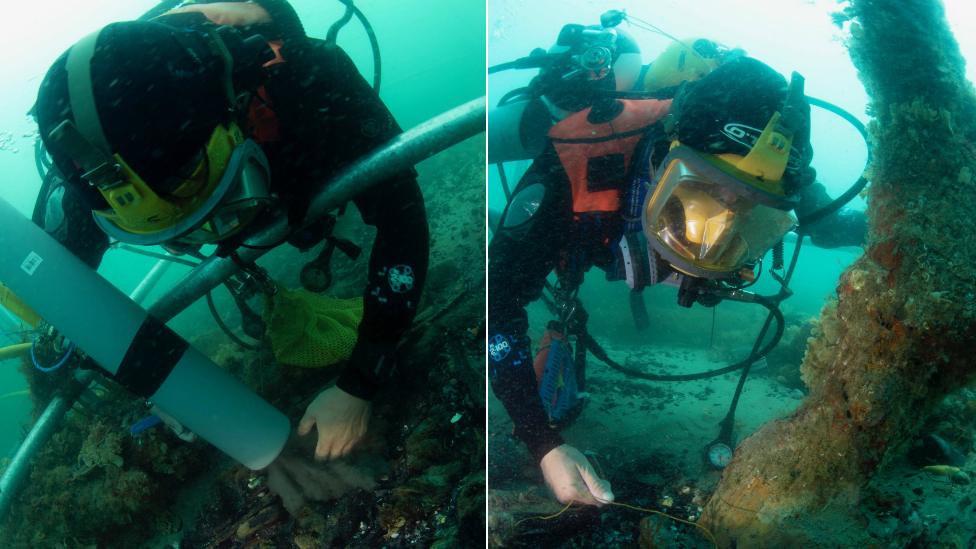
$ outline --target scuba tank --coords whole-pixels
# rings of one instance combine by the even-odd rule
[[[516,95],[514,99],[501,103],[489,111],[488,154],[488,163],[493,164],[521,160],[530,160],[541,154],[547,141],[547,134],[554,122],[548,108],[541,98]]]

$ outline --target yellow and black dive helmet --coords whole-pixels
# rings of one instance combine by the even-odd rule
[[[677,136],[657,172],[652,190],[648,192],[642,212],[642,223],[649,246],[675,270],[693,277],[709,279],[731,279],[748,269],[797,224],[792,211],[797,202],[793,181],[808,160],[809,109],[803,97],[803,78],[795,72],[788,88],[784,90],[786,81],[771,69],[755,60],[746,58],[718,69],[677,100]],[[767,119],[760,129],[754,121]],[[725,106],[716,100],[724,96]],[[730,79],[738,82],[729,89]]]
[[[221,242],[239,232],[271,204],[270,167],[260,147],[241,132],[238,113],[244,94],[237,93],[261,82],[261,65],[275,55],[260,36],[245,39],[228,27],[209,27],[194,31],[174,28],[160,23],[129,22],[112,24],[80,40],[55,63],[42,85],[36,108],[42,138],[57,163],[91,205],[96,225],[114,239],[134,244],[151,245],[173,242],[194,245]]]

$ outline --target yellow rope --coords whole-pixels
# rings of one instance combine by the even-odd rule
[[[693,526],[701,530],[712,544],[717,549],[718,545],[716,539],[709,529],[697,523],[679,518],[660,511],[645,508],[624,503],[614,502],[605,502],[612,505],[651,514],[661,515],[675,521]],[[570,502],[558,512],[554,514],[546,516],[532,516],[524,518],[514,523],[513,529],[517,527],[524,522],[531,520],[552,520],[560,516],[572,507],[574,502]]]
[[[554,519],[558,517],[571,508],[574,502],[571,501],[564,507],[558,512],[554,514],[546,516],[532,516],[524,518],[514,523],[513,529],[517,527],[524,522],[531,520],[550,520]]]
[[[681,523],[691,525],[701,530],[706,536],[708,540],[712,543],[714,547],[718,547],[717,542],[709,529],[695,522],[684,520],[660,511],[635,506],[624,503],[612,502],[608,502],[609,504],[647,513],[660,515]]]

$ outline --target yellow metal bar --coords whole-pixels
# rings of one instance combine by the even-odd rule
[[[21,319],[32,327],[36,327],[41,320],[40,316],[27,305],[20,300],[11,290],[2,284],[0,284],[0,305]]]
[[[25,343],[17,344],[0,348],[0,360],[15,358],[26,355],[29,351],[32,344],[29,342]]]
[[[0,395],[0,400],[13,397],[20,396],[29,396],[30,394],[29,389],[21,389],[23,390],[18,390],[10,392]]]

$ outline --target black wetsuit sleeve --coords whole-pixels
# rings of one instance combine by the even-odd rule
[[[341,48],[308,38],[304,43],[282,50],[286,62],[273,67],[268,88],[282,123],[283,144],[279,150],[273,178],[289,202],[289,216],[294,224],[302,219],[317,186],[329,180],[345,167],[401,133],[400,128],[387,108]],[[375,226],[377,230],[369,260],[367,285],[364,291],[364,316],[359,328],[359,336],[347,368],[337,381],[340,388],[358,397],[370,399],[391,374],[395,363],[394,347],[415,316],[428,267],[429,235],[425,208],[414,170],[410,168],[356,196],[354,201],[365,223]]]
[[[367,285],[364,291],[364,316],[359,328],[359,336],[347,368],[337,382],[338,386],[353,395],[370,399],[392,373],[395,343],[411,324],[417,310],[427,273],[429,257],[429,229],[424,201],[414,169],[410,169],[369,189],[354,198],[363,220],[377,229],[369,259]],[[400,133],[400,129],[383,103],[343,53],[341,57],[344,72],[353,74],[342,83],[350,97],[358,97],[354,112],[347,112],[346,129],[336,135],[358,135],[352,141],[357,150],[349,158],[357,158]]]
[[[488,290],[489,378],[494,392],[504,405],[515,426],[515,436],[526,444],[531,454],[538,460],[563,441],[559,433],[550,427],[538,393],[529,338],[526,306],[541,296],[547,274],[557,266],[561,253],[571,237],[572,207],[568,179],[551,145],[529,168],[515,191],[536,183],[545,185],[546,193],[528,227],[517,232],[499,228],[489,245]]]
[[[364,294],[364,316],[359,328],[359,335],[347,368],[339,378],[337,386],[355,396],[370,399],[392,372],[396,342],[412,322],[422,291],[428,266],[429,232],[424,202],[415,177],[387,181],[353,199],[365,222],[376,227],[377,231],[369,261],[367,285]]]
[[[845,246],[861,246],[865,244],[867,231],[867,220],[864,212],[847,208],[842,209],[804,228],[806,234],[810,235],[813,244],[822,248],[833,248]],[[832,199],[827,193],[823,185],[819,183],[813,183],[801,189],[801,200],[796,209],[797,216],[801,218],[830,203]]]

